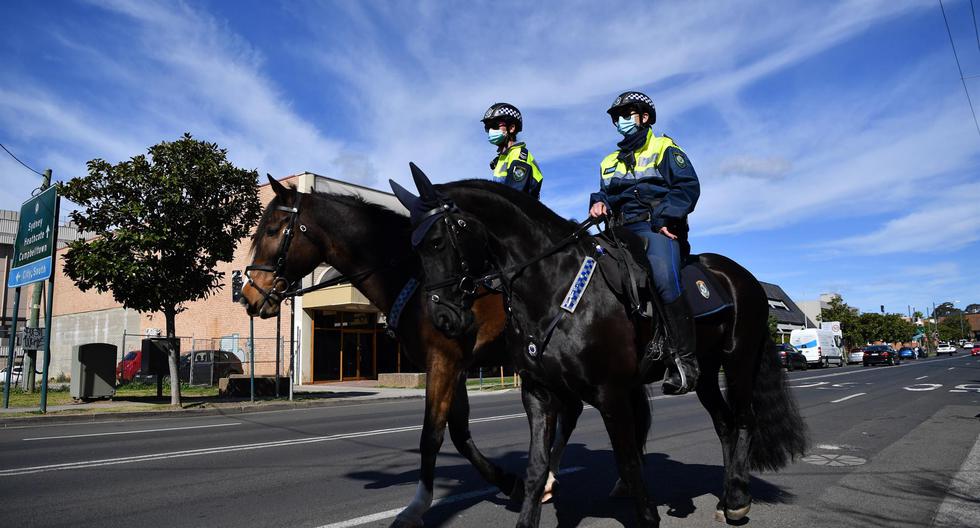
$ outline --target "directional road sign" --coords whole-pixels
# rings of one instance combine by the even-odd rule
[[[22,205],[12,264],[8,278],[8,287],[13,288],[48,279],[53,272],[53,259],[57,237],[57,194],[55,186],[50,188],[31,198]]]

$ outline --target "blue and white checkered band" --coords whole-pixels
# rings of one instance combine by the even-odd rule
[[[590,282],[592,276],[595,270],[596,260],[590,256],[585,258],[564,300],[561,305],[562,308],[571,313],[573,313],[584,294]]]
[[[389,313],[387,320],[388,331],[389,335],[393,336],[397,329],[403,309],[411,298],[418,286],[418,282],[415,278],[411,278],[407,282],[396,298]]]
[[[653,107],[653,102],[647,95],[637,92],[629,92],[617,98],[613,105],[615,107],[635,102],[646,103]]]
[[[509,105],[503,106],[495,106],[488,109],[484,116],[484,120],[501,117],[510,117],[521,121],[521,113],[515,108]]]

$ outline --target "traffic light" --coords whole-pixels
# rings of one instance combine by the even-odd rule
[[[238,303],[241,299],[243,284],[242,272],[239,270],[233,270],[232,273],[232,298],[233,302]]]

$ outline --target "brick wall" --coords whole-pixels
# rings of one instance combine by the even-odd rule
[[[64,371],[69,373],[70,352],[75,340],[93,339],[113,343],[120,341],[122,333],[114,340],[110,340],[111,334],[122,332],[124,313],[121,304],[114,300],[110,293],[99,293],[93,290],[82,293],[63,272],[63,250],[59,250],[56,256],[53,318],[55,331],[64,335],[53,337],[58,346],[52,348],[52,367],[58,366],[53,376],[64,366]],[[250,237],[240,241],[232,262],[219,264],[217,270],[224,272],[224,285],[209,298],[184,304],[185,310],[176,316],[176,331],[178,335],[198,339],[219,338],[236,334],[243,340],[249,337],[249,319],[242,305],[232,302],[230,286],[232,270],[242,270],[251,262]],[[255,331],[256,341],[256,374],[274,373],[275,349],[272,339],[275,335],[275,320],[255,319]],[[127,326],[129,333],[145,335],[148,330],[157,329],[164,333],[166,325],[163,313],[138,314],[135,320],[139,323]],[[288,346],[291,305],[283,305],[280,331]],[[259,198],[264,207],[272,198],[273,193],[269,184],[259,187]],[[169,287],[163,277],[155,287]],[[281,181],[295,184],[296,175]],[[284,351],[284,363],[288,363],[288,352]]]

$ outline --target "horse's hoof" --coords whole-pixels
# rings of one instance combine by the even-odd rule
[[[555,475],[550,472],[541,498],[541,503],[545,504],[551,501],[554,497],[557,492],[558,486],[558,480],[553,476]]]
[[[409,515],[399,514],[389,526],[389,528],[420,528],[424,526],[422,519]]]
[[[733,521],[737,521],[741,520],[746,517],[750,510],[751,504],[749,504],[741,508],[733,509],[725,509],[725,516],[728,520]]]
[[[618,479],[614,487],[609,494],[609,498],[631,498],[632,496],[628,487],[622,480],[623,479]]]
[[[719,509],[715,511],[714,517],[715,521],[724,523],[726,520],[724,511],[720,509]]]

